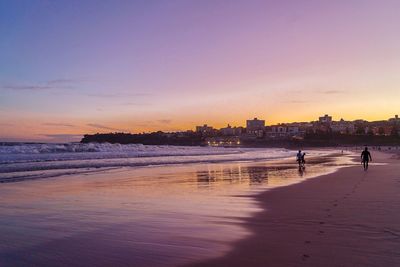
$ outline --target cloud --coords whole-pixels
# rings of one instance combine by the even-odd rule
[[[89,80],[81,78],[75,79],[64,79],[60,78],[62,79],[56,79],[47,81],[46,84],[50,85],[73,84],[84,82],[86,82]]]
[[[300,94],[304,93],[304,90],[296,89],[291,90],[287,91],[287,93],[292,94]]]
[[[40,134],[40,136],[43,136],[51,138],[81,138],[84,136],[81,134]]]
[[[139,123],[136,123],[135,126],[140,127],[152,127],[156,125],[157,125],[157,123],[161,124],[165,124],[166,125],[171,123],[173,121],[169,119],[158,119],[160,120],[151,121],[153,120],[143,121]]]
[[[116,94],[105,94],[99,93],[95,93],[93,94],[88,94],[86,95],[92,97],[107,98],[111,98],[120,97],[120,95]]]
[[[141,121],[140,123],[136,123],[135,126],[140,127],[147,127],[154,126],[154,125],[153,121],[149,120],[145,121]]]
[[[147,106],[151,104],[146,103],[130,102],[125,102],[127,103],[121,103],[121,105],[128,106]]]
[[[4,122],[5,123],[0,123],[0,126],[15,126],[15,124],[14,123],[10,123]]]
[[[94,128],[106,130],[117,131],[125,131],[127,130],[119,129],[115,128],[100,124],[93,123],[90,123],[86,124],[86,125]]]
[[[150,124],[140,123],[139,124],[135,124],[136,126],[141,127],[150,127],[151,125]]]
[[[156,121],[160,122],[159,123],[165,124],[169,124],[173,121],[169,119],[161,119]]]
[[[342,90],[321,90],[319,91],[318,92],[318,93],[325,94],[341,94],[346,92]]]
[[[106,98],[110,98],[135,97],[151,96],[151,94],[149,93],[135,93],[131,94],[121,93],[92,93],[86,95],[92,97]]]
[[[300,100],[290,100],[286,101],[283,101],[283,103],[297,104],[301,104],[310,103],[310,101]]]
[[[76,127],[76,126],[71,124],[65,123],[44,123],[41,125],[48,126],[63,127]]]
[[[30,84],[14,84],[4,85],[0,87],[0,88],[8,90],[23,91],[33,91],[52,90],[73,89],[75,84],[85,81],[84,79],[53,79],[55,80],[50,80],[48,81]]]
[[[43,85],[5,85],[7,86],[3,86],[0,88],[11,90],[21,91],[26,90],[46,90],[51,89],[54,87]]]

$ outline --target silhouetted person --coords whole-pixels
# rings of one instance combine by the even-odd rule
[[[367,147],[366,146],[363,152],[362,150],[361,156],[361,160],[363,164],[364,170],[367,170],[368,169],[368,165],[369,161],[372,161],[372,158],[370,152],[369,152]]]
[[[298,162],[299,168],[299,169],[302,168],[302,155],[303,157],[301,150],[299,150],[296,156],[296,161]]]
[[[299,150],[296,156],[296,161],[298,162],[299,170],[304,169],[305,160],[304,158],[306,153],[302,153],[302,152],[303,151]]]
[[[301,157],[301,161],[303,165],[307,162],[305,162],[305,157],[306,153],[304,152]]]

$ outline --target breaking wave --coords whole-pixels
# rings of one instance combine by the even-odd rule
[[[108,168],[131,167],[156,165],[177,164],[234,161],[264,160],[291,157],[295,154],[293,151],[284,149],[248,148],[199,147],[171,146],[158,146],[135,144],[129,144],[125,145],[104,143],[100,144],[96,143],[82,144],[78,143],[58,144],[25,144],[0,144],[0,182],[49,177],[85,172],[97,171]]]

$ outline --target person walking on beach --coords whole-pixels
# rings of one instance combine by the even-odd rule
[[[298,162],[299,168],[300,169],[304,168],[303,167],[304,154],[303,154],[301,150],[299,150],[296,156],[296,161]]]
[[[372,158],[370,152],[368,151],[368,147],[365,147],[364,151],[362,151],[361,156],[361,160],[365,171],[366,170],[368,169],[368,165],[369,161],[372,161]]]
[[[303,166],[303,168],[306,162],[305,161],[305,157],[306,153],[304,151],[301,157],[301,161]]]

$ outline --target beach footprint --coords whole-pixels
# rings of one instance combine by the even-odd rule
[[[308,254],[303,254],[302,258],[303,260],[304,261],[310,258],[310,255]]]

